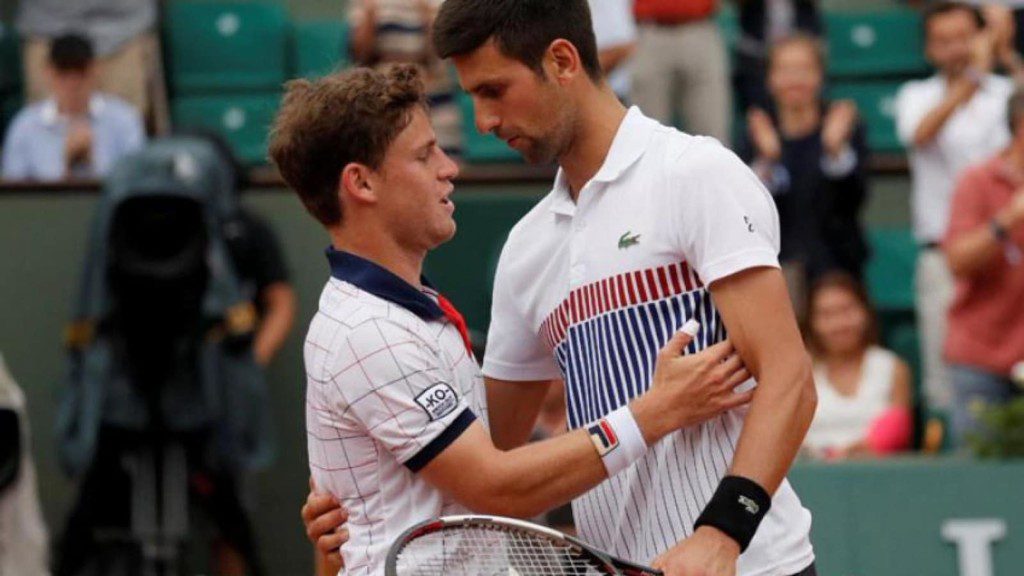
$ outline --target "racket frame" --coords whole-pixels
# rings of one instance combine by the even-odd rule
[[[390,547],[385,564],[385,576],[398,576],[397,571],[398,556],[407,545],[420,537],[457,526],[488,526],[511,531],[518,531],[541,536],[562,545],[567,545],[577,548],[610,576],[662,576],[661,571],[616,558],[574,537],[550,528],[519,519],[475,514],[446,516],[418,523],[402,533]]]

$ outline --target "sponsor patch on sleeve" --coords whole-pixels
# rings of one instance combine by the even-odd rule
[[[426,411],[431,421],[439,420],[452,413],[458,407],[458,395],[452,387],[445,383],[437,383],[421,393],[415,398],[416,402]]]

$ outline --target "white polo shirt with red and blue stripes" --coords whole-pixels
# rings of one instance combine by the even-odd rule
[[[632,108],[622,122],[603,166],[573,201],[561,170],[552,191],[512,229],[496,271],[492,316],[483,371],[487,377],[510,381],[564,379],[569,426],[574,429],[601,418],[649,389],[657,352],[690,317],[699,321],[702,328],[687,352],[694,353],[726,338],[726,329],[706,287],[719,279],[756,267],[778,267],[779,222],[772,198],[749,168],[713,138],[691,136],[663,126]],[[582,538],[617,556],[646,563],[692,533],[694,523],[731,464],[746,412],[746,408],[730,411],[700,425],[680,430],[651,447],[644,458],[572,503],[577,524]],[[741,576],[782,576],[799,573],[815,559],[809,538],[811,517],[786,481],[774,496],[771,509],[737,567]]]

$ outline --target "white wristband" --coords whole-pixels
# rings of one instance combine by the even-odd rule
[[[613,476],[638,460],[646,453],[647,445],[637,423],[627,404],[614,411],[604,418],[588,426],[588,432],[595,447],[603,462],[609,478]]]

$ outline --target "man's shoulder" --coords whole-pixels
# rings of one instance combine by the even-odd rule
[[[660,154],[656,159],[662,163],[663,169],[670,178],[669,182],[685,182],[689,184],[699,183],[703,181],[728,177],[740,170],[746,171],[747,167],[737,155],[716,139],[708,136],[694,136],[672,130],[676,134],[665,134],[661,136],[665,141],[661,147]]]
[[[425,322],[413,313],[400,306],[387,301],[346,282],[331,277],[323,289],[314,323],[331,330],[334,338],[343,341],[341,338],[352,340],[386,338],[404,335],[409,335],[424,341],[429,340],[429,332]]]
[[[31,136],[34,132],[43,122],[45,102],[38,102],[26,105],[19,110],[12,119],[9,129],[12,133],[21,133],[22,136]]]

